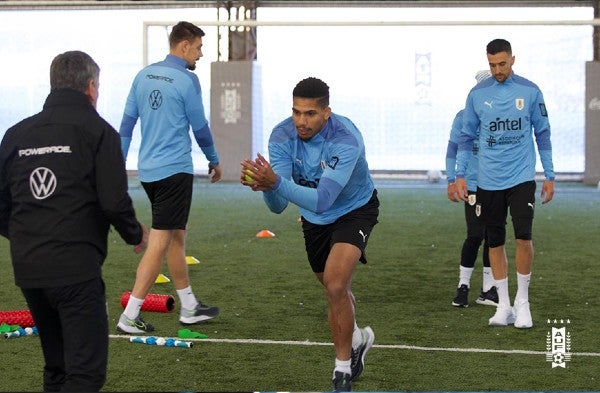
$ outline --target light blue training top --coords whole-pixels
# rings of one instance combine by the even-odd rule
[[[213,165],[217,165],[219,161],[208,122],[205,116],[201,89],[197,75],[187,70],[185,59],[168,54],[164,60],[147,66],[136,75],[129,93],[119,131],[123,154],[126,159],[131,141],[133,130],[138,118],[141,118],[141,141],[138,162],[138,170],[140,181],[149,182],[160,180],[177,173],[193,173],[193,163],[191,153],[191,140],[189,132],[191,127],[195,139],[208,161]]]
[[[554,180],[555,176],[553,168],[550,124],[542,93],[536,84],[522,77],[514,74],[501,84],[494,78],[488,78],[474,87],[468,95],[463,115],[463,126],[458,148],[456,177],[465,177],[475,140],[479,140],[478,161],[478,187],[487,190],[500,190],[507,189],[527,181],[535,180],[536,153],[535,148],[536,144],[544,172],[546,180]]]
[[[306,142],[299,138],[295,126],[291,117],[278,124],[273,130],[268,144],[270,164],[277,176],[277,181],[272,189],[263,193],[264,200],[271,211],[281,213],[290,202],[298,206],[301,214],[309,222],[320,225],[332,223],[343,215],[365,205],[370,199],[375,189],[366,160],[364,143],[360,132],[350,119],[332,113],[322,130]]]
[[[460,110],[455,116],[452,125],[446,153],[446,175],[448,183],[454,183],[456,175],[456,161],[459,142],[463,124],[463,114],[464,110]],[[477,189],[477,181],[478,163],[477,156],[479,145],[479,141],[474,139],[472,153],[464,176],[467,183],[467,190],[475,192]]]

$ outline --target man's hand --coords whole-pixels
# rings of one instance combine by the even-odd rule
[[[277,180],[277,176],[272,169],[268,161],[258,152],[257,157],[254,161],[250,159],[244,159],[241,163],[241,173],[240,180],[241,184],[249,187],[254,191],[266,191],[271,189]],[[249,182],[246,176],[249,176],[254,180]],[[247,171],[253,172],[250,176]]]
[[[455,183],[457,195],[459,199],[468,202],[468,191],[466,181],[464,178],[457,178]]]
[[[555,181],[545,180],[543,184],[541,192],[542,204],[549,202],[553,199],[554,191],[554,182]]]
[[[140,224],[142,231],[142,235],[143,233],[142,239],[140,243],[134,246],[134,250],[133,248],[134,253],[138,254],[145,250],[147,246],[149,233],[145,225],[141,223]]]
[[[454,202],[459,202],[459,200],[457,190],[456,183],[449,183],[447,187],[447,195],[448,199]]]
[[[208,167],[209,171],[210,172],[208,172],[211,183],[214,183],[220,181],[222,176],[222,171],[220,165],[213,165],[209,163]]]

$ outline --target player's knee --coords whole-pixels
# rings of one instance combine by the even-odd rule
[[[532,240],[532,219],[513,219],[513,223],[515,238],[521,240]]]
[[[487,242],[488,246],[492,248],[501,246],[505,244],[506,232],[505,227],[488,227],[486,232],[487,238]]]
[[[344,283],[339,280],[331,280],[326,277],[324,280],[324,285],[327,298],[331,301],[337,301],[342,298],[348,296],[348,287]]]

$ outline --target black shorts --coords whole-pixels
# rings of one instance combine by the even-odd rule
[[[318,273],[324,272],[325,266],[331,247],[336,243],[349,243],[354,245],[361,250],[360,262],[367,263],[365,251],[371,231],[378,222],[379,208],[379,202],[376,189],[373,194],[370,200],[363,206],[342,216],[333,223],[324,225],[319,225],[308,222],[302,216],[302,224],[307,254],[313,272]]]
[[[514,232],[517,239],[524,239],[531,238],[531,234],[534,216],[535,196],[536,185],[535,181],[528,181],[504,190],[497,190],[491,191],[478,188],[477,195],[478,202],[481,206],[481,213],[480,217],[484,223],[487,232],[493,239],[495,232],[495,228],[502,228],[506,226],[506,220],[509,210],[512,219]],[[494,238],[492,244],[502,240]]]
[[[154,182],[142,182],[142,185],[151,203],[152,211],[152,228],[159,230],[170,230],[181,229],[185,231],[191,206],[193,186],[193,174],[179,173]]]

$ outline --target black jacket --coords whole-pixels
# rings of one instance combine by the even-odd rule
[[[9,239],[16,285],[25,288],[38,288],[70,285],[101,276],[101,267],[106,257],[108,233],[111,223],[127,244],[140,244],[142,237],[142,231],[127,191],[127,178],[118,133],[97,112],[83,93],[68,89],[58,89],[50,93],[41,112],[16,124],[7,131],[0,146],[0,234]]]

